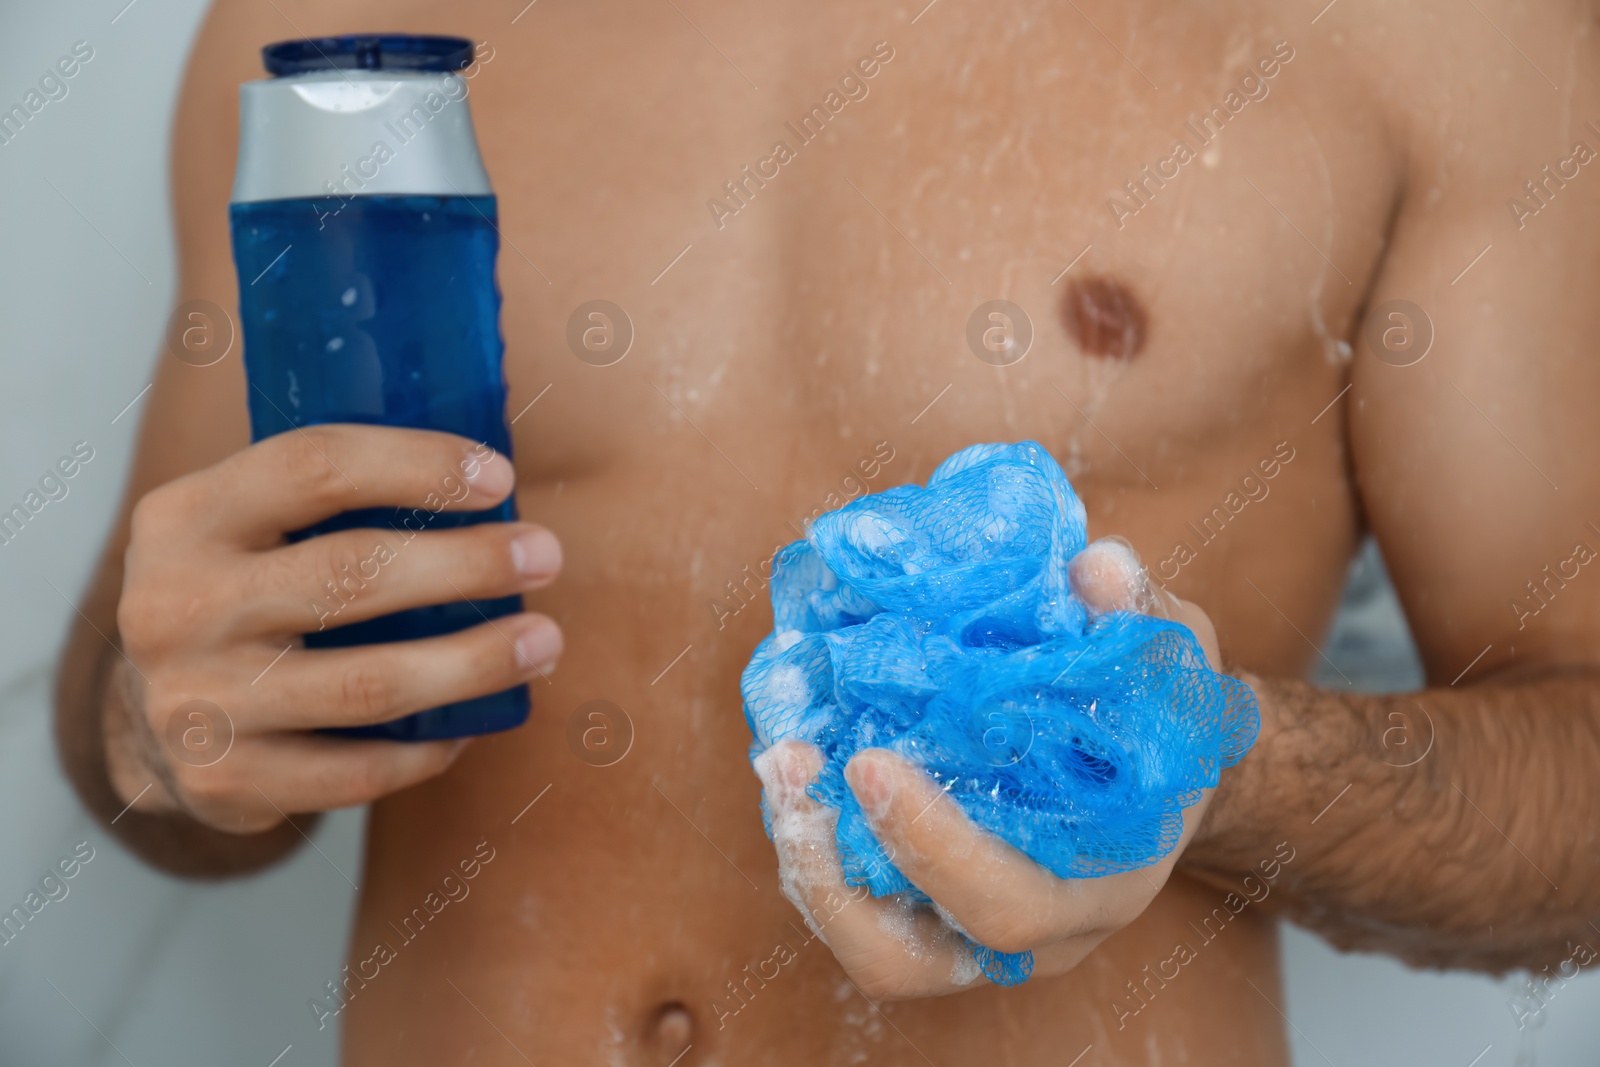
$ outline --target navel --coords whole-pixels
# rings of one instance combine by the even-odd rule
[[[1116,359],[1129,359],[1142,350],[1147,336],[1148,318],[1144,307],[1130,288],[1115,278],[1103,275],[1089,275],[1073,279],[1068,285],[1062,307],[1063,322],[1070,336],[1085,354]]]
[[[656,1062],[650,1067],[675,1067],[692,1045],[695,1030],[693,1015],[682,1002],[674,1001],[661,1005],[656,1011],[646,1039],[655,1052]]]

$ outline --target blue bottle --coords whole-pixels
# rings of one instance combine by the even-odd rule
[[[466,100],[473,44],[461,38],[376,35],[285,42],[262,49],[270,78],[241,85],[241,140],[230,214],[253,441],[318,423],[361,423],[447,431],[511,456],[494,263],[499,247],[496,202],[480,158]],[[421,607],[350,625],[337,625],[341,604],[358,596],[366,576],[351,575],[307,611],[306,647],[323,648],[418,639],[449,633],[522,610],[518,596]],[[346,736],[416,741],[508,730],[526,721],[531,706],[526,685],[451,704],[382,724],[328,731]],[[393,531],[383,539],[399,556],[416,532],[517,518],[513,498],[483,512],[381,508],[344,513],[291,536],[295,540],[357,526]],[[439,498],[463,493],[459,470],[439,471]]]

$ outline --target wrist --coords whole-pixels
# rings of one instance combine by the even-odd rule
[[[1218,784],[1194,837],[1185,852],[1184,861],[1190,866],[1226,869],[1242,847],[1248,849],[1248,841],[1262,835],[1252,823],[1263,809],[1259,784],[1268,760],[1267,754],[1277,740],[1279,729],[1276,704],[1265,681],[1251,672],[1235,670],[1230,674],[1250,687],[1256,699],[1260,723],[1259,731],[1250,749],[1238,763],[1221,770]]]

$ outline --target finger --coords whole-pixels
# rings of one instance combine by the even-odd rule
[[[368,529],[340,531],[249,557],[236,573],[240,636],[306,632],[349,624],[412,607],[510,595],[535,589],[549,583],[562,566],[561,544],[549,530],[529,523],[495,523],[421,533]]]
[[[376,426],[332,424],[301,428],[276,435],[234,454],[215,466],[188,476],[151,494],[168,506],[167,521],[250,542],[303,528],[340,512],[370,507],[425,508],[431,513],[440,510],[481,510],[502,501],[515,485],[510,461],[487,447],[451,434]]]
[[[199,820],[218,829],[236,832],[256,832],[275,826],[284,816],[361,805],[439,775],[462,753],[469,739],[413,743],[336,739],[307,734],[283,734],[249,739],[213,766],[186,771],[183,784],[183,805]]]
[[[455,633],[425,639],[337,649],[294,650],[268,674],[247,688],[243,698],[252,731],[296,730],[372,724],[470,698],[496,693],[549,672],[562,649],[562,632],[549,618],[533,614],[521,614],[493,620]]]
[[[1164,614],[1162,599],[1151,582],[1136,552],[1124,538],[1108,537],[1093,542],[1072,559],[1069,565],[1069,578],[1073,591],[1092,613],[1101,614],[1116,611],[1133,611],[1160,616]]]
[[[804,791],[821,770],[822,756],[813,746],[787,740],[762,753],[755,761],[772,816],[772,832],[779,859],[782,891],[805,917],[808,927],[824,940],[859,989],[871,1000],[950,992],[980,977],[969,950],[930,910],[893,898],[873,899],[864,886],[846,886],[835,842],[838,813],[815,802]]]
[[[955,801],[918,768],[886,749],[867,749],[857,753],[846,767],[845,775],[879,841],[892,850],[898,868],[939,906],[948,922],[984,946],[1006,953],[1028,951],[1053,942],[1101,937],[1136,917],[1165,881],[1166,870],[1070,881],[1059,879],[1011,845],[975,825]]]

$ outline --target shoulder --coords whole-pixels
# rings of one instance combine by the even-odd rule
[[[1371,8],[1340,0],[1315,23],[1319,41],[1339,52],[1370,96],[1380,103],[1388,129],[1409,158],[1413,179],[1465,179],[1497,171],[1506,156],[1541,152],[1551,140],[1565,141],[1589,119],[1600,121],[1600,81],[1593,76],[1600,63],[1600,0],[1565,0],[1527,5],[1495,0],[1405,0]]]

